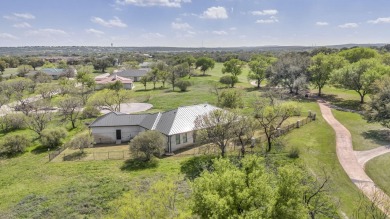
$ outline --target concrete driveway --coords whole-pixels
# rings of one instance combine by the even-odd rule
[[[373,181],[365,172],[362,163],[362,159],[360,162],[353,149],[351,135],[348,129],[345,128],[339,121],[335,119],[333,115],[330,107],[323,101],[319,101],[318,103],[320,107],[323,118],[331,125],[334,130],[336,134],[336,151],[338,159],[341,165],[348,176],[351,180],[372,202],[388,216],[390,216],[390,197],[385,194],[381,189],[377,187]],[[373,154],[378,154],[383,153],[383,150],[381,150]]]
[[[152,108],[153,106],[152,104],[144,103],[123,103],[125,104],[121,104],[120,108],[121,108],[120,112],[129,114],[132,113],[142,112],[148,110]],[[101,110],[101,113],[106,114],[110,112],[109,110]]]

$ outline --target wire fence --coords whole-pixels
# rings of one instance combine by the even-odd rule
[[[204,154],[217,154],[221,153],[219,148],[212,144],[207,144],[201,146],[197,145],[193,145],[193,146],[185,148],[175,153],[175,156],[206,155]],[[316,120],[316,114],[309,112],[309,116],[301,120],[296,121],[296,122],[278,129],[274,130],[274,136],[279,137],[286,134],[292,130],[304,126],[312,121]],[[226,148],[226,153],[233,153],[238,152],[242,149],[238,142],[232,141]],[[265,134],[256,137],[253,141],[254,145],[253,146],[257,145],[261,145],[267,142],[267,138]],[[253,150],[253,147],[248,147],[246,150],[249,152]]]
[[[82,161],[95,160],[121,160],[128,159],[130,158],[130,154],[129,150],[123,150],[119,151],[110,151],[96,152],[84,151],[80,151],[69,153],[62,153],[59,158],[63,161],[77,161],[84,160]]]
[[[60,154],[67,148],[63,147],[61,148],[60,148],[53,152],[50,152],[48,156],[49,156],[49,161],[51,161]]]

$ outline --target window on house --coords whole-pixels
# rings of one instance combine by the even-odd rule
[[[184,133],[183,136],[183,143],[187,143],[187,133]]]
[[[176,137],[176,145],[180,144],[180,134],[177,134]]]

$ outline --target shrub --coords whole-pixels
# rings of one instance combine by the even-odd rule
[[[185,81],[181,80],[177,82],[176,82],[175,86],[179,88],[181,92],[182,90],[182,92],[186,91],[189,86],[191,86],[191,83],[189,81]]]
[[[289,151],[287,156],[290,158],[295,158],[293,159],[298,158],[299,158],[300,151],[299,148],[295,147],[292,147]]]
[[[214,155],[205,155],[201,156],[193,157],[181,163],[181,173],[185,174],[185,175],[188,179],[193,180],[201,175],[202,172],[206,170],[210,171],[212,167],[213,162],[212,160],[217,157]]]
[[[65,145],[65,147],[68,147],[74,149],[80,149],[81,152],[83,152],[83,149],[89,147],[91,147],[93,143],[93,139],[91,135],[87,132],[83,132],[85,133],[80,133],[78,134],[68,142]]]
[[[236,76],[232,76],[226,75],[227,76],[222,76],[219,81],[219,82],[228,86],[229,84],[232,87],[234,87],[234,84],[238,82],[238,78]]]
[[[81,116],[84,119],[91,118],[95,118],[99,116],[100,112],[95,106],[86,106],[83,110]]]
[[[20,153],[22,153],[24,152],[26,147],[28,147],[31,141],[24,135],[18,134],[14,134],[16,135],[7,135],[4,139],[0,146],[0,153],[10,156]]]
[[[63,128],[54,128],[52,129],[46,129],[42,131],[40,141],[42,145],[43,146],[49,148],[53,148],[57,147],[61,145],[62,141],[66,136],[67,135],[67,131]]]
[[[150,161],[152,157],[152,155],[157,156],[161,156],[163,153],[166,147],[166,138],[160,133],[156,131],[146,131],[141,133],[131,140],[129,144],[130,146],[130,150],[134,156],[138,158],[142,156],[142,153],[145,157],[145,161]]]
[[[25,116],[24,114],[16,113],[10,113],[12,114],[8,114],[0,118],[0,125],[2,130],[6,132],[12,131],[14,130],[23,129],[25,126]]]
[[[240,90],[228,89],[230,90],[225,90],[220,94],[219,101],[219,106],[224,108],[225,107],[233,109],[236,108],[242,108],[244,104],[243,101],[242,92],[238,91]]]

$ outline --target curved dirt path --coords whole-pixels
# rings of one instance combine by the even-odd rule
[[[376,148],[370,150],[360,151],[354,151],[355,155],[357,157],[358,163],[362,166],[360,167],[364,168],[366,163],[370,160],[381,155],[385,154],[390,152],[390,145],[388,146],[384,146]]]
[[[331,111],[331,108],[326,105],[323,101],[318,101],[321,111],[323,118],[331,125],[334,130],[336,134],[336,151],[338,159],[344,170],[355,185],[372,201],[376,204],[378,208],[382,210],[388,216],[390,216],[390,197],[385,194],[382,190],[378,188],[375,184],[364,171],[362,166],[359,163],[352,146],[352,141],[350,132],[339,122],[335,119]]]

